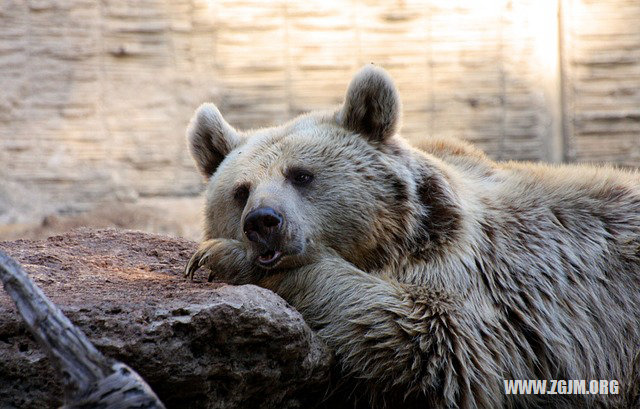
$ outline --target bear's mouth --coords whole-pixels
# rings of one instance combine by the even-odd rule
[[[260,265],[264,267],[272,267],[279,262],[282,256],[282,252],[277,250],[266,250],[257,257],[257,260]]]

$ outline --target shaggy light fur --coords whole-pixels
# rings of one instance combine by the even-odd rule
[[[254,283],[272,289],[289,301],[335,352],[343,381],[354,389],[353,396],[373,407],[495,408],[500,407],[611,407],[621,403],[619,395],[504,395],[503,379],[618,379],[624,389],[640,339],[640,174],[608,167],[555,166],[527,163],[495,163],[470,145],[459,141],[426,139],[414,148],[395,135],[400,121],[400,104],[394,84],[382,70],[368,65],[350,83],[344,105],[335,110],[304,115],[282,126],[243,133],[230,127],[212,105],[201,106],[187,133],[197,165],[208,180],[205,240],[186,268],[189,276],[201,265],[210,268],[214,277],[237,284]],[[243,218],[254,208],[270,206],[285,217],[282,237],[277,246],[285,255],[273,269],[259,268],[255,262],[259,249],[243,235]],[[291,182],[290,174],[300,167],[314,175],[312,183],[301,187]]]

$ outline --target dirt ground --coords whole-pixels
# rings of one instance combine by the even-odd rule
[[[133,203],[113,202],[101,203],[90,211],[69,215],[59,215],[53,214],[43,217],[39,221],[30,223],[26,222],[0,225],[0,240],[33,239],[41,239],[80,227],[102,228],[113,227],[186,238],[198,242],[201,238],[201,218],[203,206],[202,197],[179,197],[177,198],[142,198]]]

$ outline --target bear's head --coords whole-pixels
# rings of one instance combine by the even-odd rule
[[[359,267],[368,269],[380,267],[392,256],[390,250],[407,236],[410,213],[415,213],[416,189],[411,168],[413,159],[408,147],[395,135],[399,127],[401,106],[397,91],[391,79],[382,69],[367,65],[354,78],[348,87],[344,104],[335,110],[305,114],[279,127],[240,132],[227,123],[213,104],[204,104],[197,111],[188,128],[187,135],[191,151],[198,168],[207,180],[205,219],[205,239],[224,238],[243,240],[256,264],[265,268],[286,267],[302,262],[316,245],[328,246]]]

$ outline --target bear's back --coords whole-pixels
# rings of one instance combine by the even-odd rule
[[[465,231],[462,241],[454,244],[455,249],[434,262],[417,263],[415,271],[401,274],[400,279],[412,284],[420,282],[445,286],[453,284],[463,299],[475,300],[467,304],[486,317],[487,333],[496,337],[494,354],[509,356],[508,350],[518,350],[528,362],[538,362],[536,371],[508,362],[504,363],[510,376],[537,379],[598,379],[606,377],[626,379],[634,353],[638,352],[640,335],[640,173],[603,166],[575,165],[552,165],[512,162],[493,162],[477,149],[461,141],[435,139],[421,142],[413,146],[441,160],[450,175],[455,191],[460,192]],[[487,315],[483,308],[490,308],[494,313]]]

